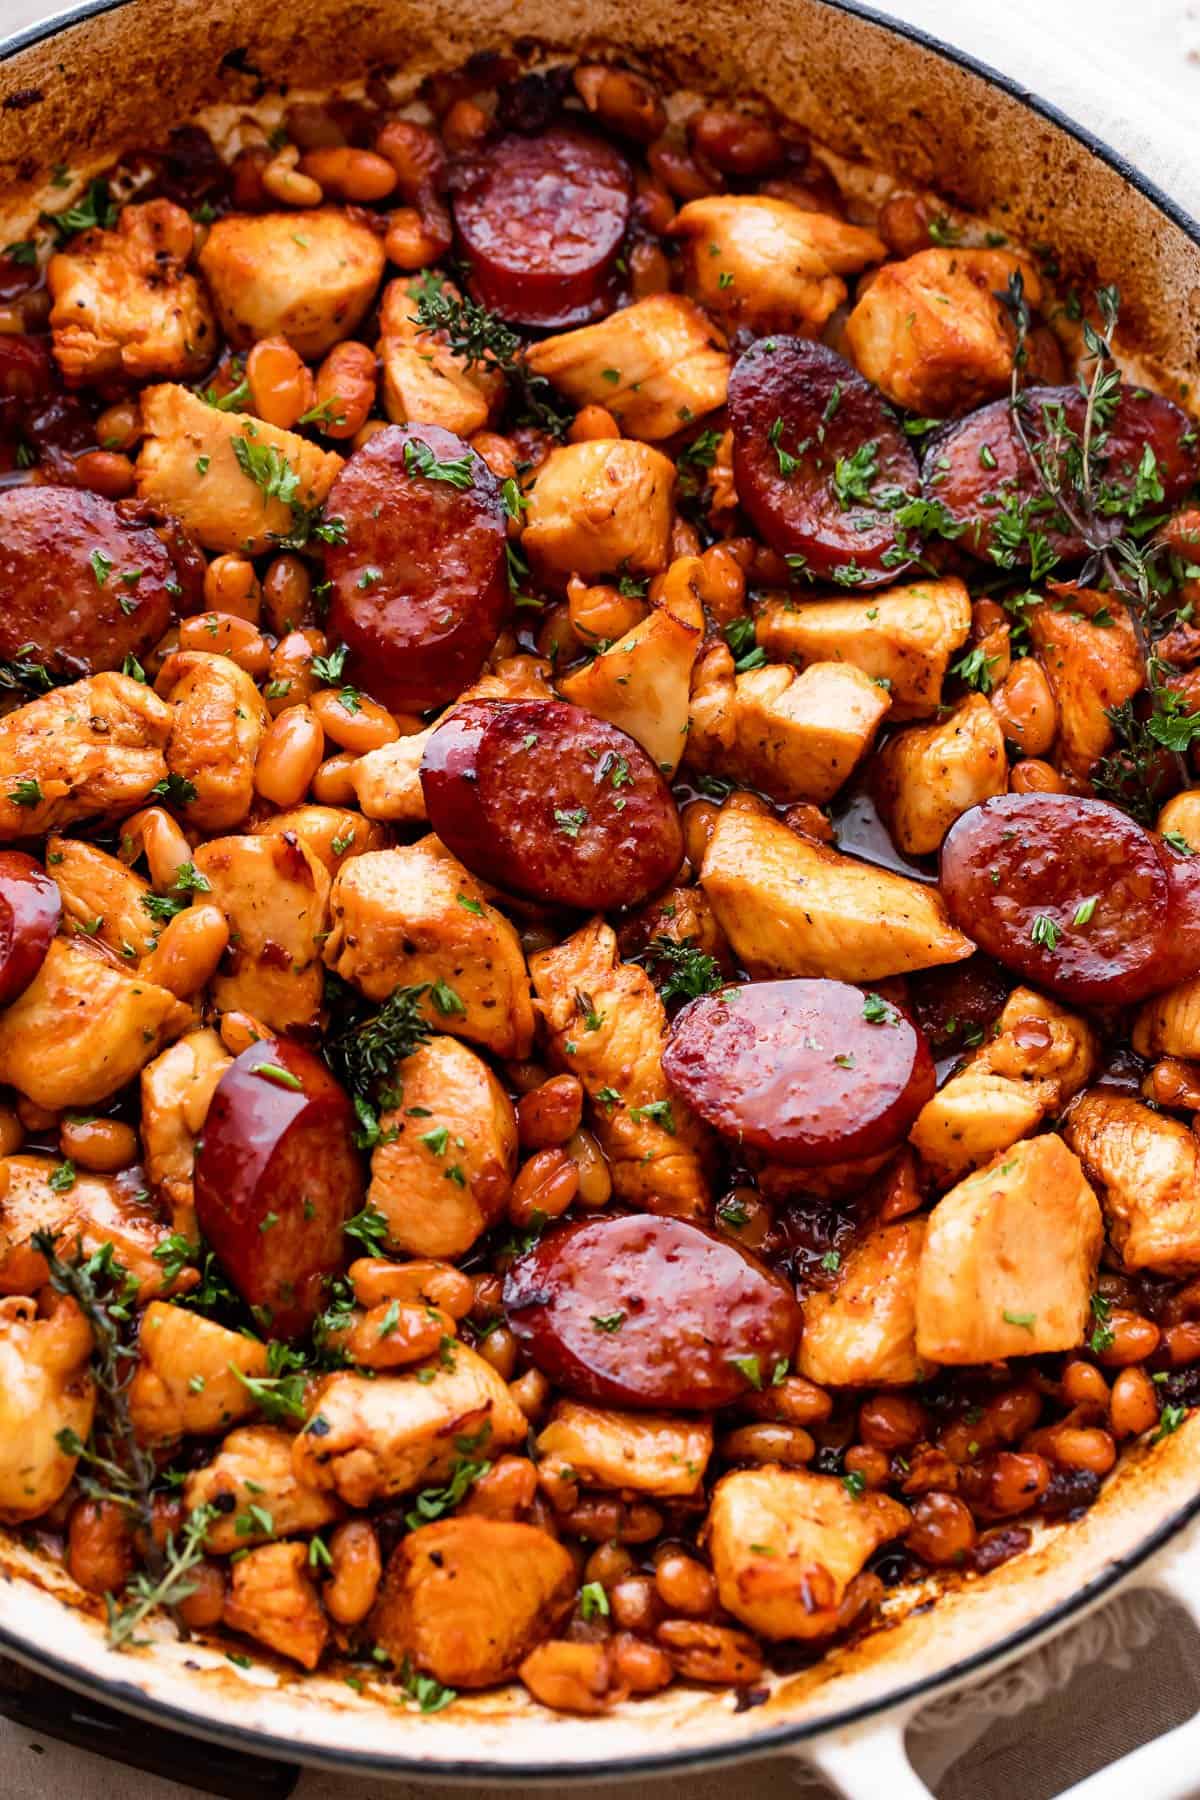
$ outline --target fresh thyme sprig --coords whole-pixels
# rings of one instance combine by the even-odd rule
[[[125,1591],[130,1598],[127,1605],[119,1608],[111,1594],[106,1595],[108,1643],[118,1649],[147,1641],[135,1638],[134,1634],[149,1614],[160,1608],[173,1611],[195,1591],[195,1583],[189,1579],[191,1572],[203,1561],[205,1540],[209,1529],[219,1515],[216,1506],[205,1504],[189,1512],[177,1540],[174,1532],[168,1534],[157,1574],[142,1569],[131,1578]],[[187,1632],[176,1617],[176,1626],[186,1638]]]
[[[437,272],[429,271],[409,287],[409,296],[416,304],[416,322],[425,332],[444,333],[447,346],[464,360],[468,368],[477,367],[503,374],[512,385],[522,410],[518,423],[533,423],[555,436],[561,436],[572,417],[556,408],[551,384],[527,367],[522,339],[502,318],[469,296],[454,293]]]

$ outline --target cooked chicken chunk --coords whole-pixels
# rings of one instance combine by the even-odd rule
[[[188,650],[169,655],[160,672],[156,687],[175,709],[166,759],[171,773],[196,790],[183,809],[187,822],[205,833],[230,830],[243,822],[254,799],[253,772],[259,746],[271,719],[252,678],[226,657]]]
[[[411,421],[437,425],[466,438],[485,427],[503,398],[505,383],[501,372],[480,363],[471,364],[442,341],[444,334],[423,331],[418,322],[416,296],[423,281],[438,282],[453,299],[460,296],[452,283],[428,274],[393,281],[385,288],[380,310],[380,339],[377,350],[382,363],[384,410],[391,421],[402,424]]]
[[[800,1374],[822,1386],[853,1387],[909,1385],[926,1379],[930,1367],[917,1355],[915,1337],[915,1305],[918,1266],[925,1232],[924,1218],[910,1218],[872,1228],[843,1258],[831,1290],[812,1289],[803,1297],[804,1329],[796,1366]]]
[[[890,703],[887,691],[849,663],[813,663],[801,673],[777,663],[737,674],[729,647],[719,641],[706,652],[696,674],[691,701],[687,754],[688,765],[759,788],[781,802],[808,800],[824,805],[842,787],[869,750]]]
[[[341,1505],[327,1494],[298,1483],[293,1467],[291,1434],[273,1425],[248,1425],[228,1433],[211,1463],[189,1473],[182,1492],[188,1512],[205,1505],[216,1506],[219,1515],[207,1534],[204,1545],[211,1554],[223,1555],[277,1538],[316,1531],[341,1516]]]
[[[211,363],[217,346],[215,320],[204,288],[186,266],[193,248],[194,224],[184,209],[163,198],[123,207],[115,231],[93,228],[72,238],[70,247],[51,256],[45,278],[54,303],[50,318],[55,358],[69,384],[195,377]]]
[[[726,805],[719,815],[701,871],[701,886],[737,955],[752,976],[807,976],[866,982],[963,959],[973,951],[972,942],[949,925],[937,891],[846,856],[812,840],[800,838],[781,822]]]
[[[324,952],[326,965],[373,1000],[385,1001],[397,987],[428,983],[432,989],[423,1004],[430,1022],[508,1059],[527,1056],[532,1041],[533,1017],[524,958],[516,932],[508,920],[488,904],[475,880],[431,836],[412,846],[365,854],[344,864],[333,885],[330,900],[332,927]],[[469,910],[459,903],[460,894],[475,904]]]
[[[881,1545],[902,1534],[911,1518],[906,1507],[888,1496],[870,1490],[855,1497],[837,1477],[770,1466],[726,1474],[714,1489],[706,1532],[721,1604],[734,1616],[769,1640],[818,1638],[841,1628],[881,1592],[878,1582],[859,1579],[868,1559]]]
[[[257,1411],[257,1402],[236,1372],[255,1379],[268,1374],[267,1347],[256,1339],[181,1307],[153,1301],[143,1316],[139,1341],[139,1361],[129,1388],[129,1411],[138,1437],[144,1443],[163,1443],[185,1435],[208,1436],[218,1434]]]
[[[0,1015],[0,1078],[40,1106],[52,1109],[87,1107],[107,1098],[139,1073],[142,1067],[193,1022],[192,1010],[167,990],[114,963],[85,937],[52,941],[47,956],[29,988]]]
[[[614,931],[597,917],[564,941],[531,957],[530,970],[553,1064],[580,1079],[592,1104],[592,1127],[609,1162],[615,1196],[631,1205],[674,1216],[704,1219],[709,1215],[710,1193],[704,1162],[708,1146],[707,1132],[683,1101],[668,1089],[660,1061],[667,1032],[665,1009],[644,969],[619,960]]]
[[[664,579],[664,591],[647,616],[614,643],[558,685],[563,697],[628,732],[669,776],[676,771],[687,743],[689,695],[693,667],[704,634],[704,616],[696,585],[703,570],[699,558],[686,557],[673,562]]]
[[[146,954],[157,937],[158,928],[146,903],[153,893],[148,883],[117,859],[86,840],[52,835],[46,843],[46,866],[59,888],[65,915],[115,954],[132,962]]]
[[[42,695],[0,718],[0,842],[29,838],[82,819],[127,814],[142,804],[167,773],[164,752],[171,724],[171,712],[145,685],[121,674],[105,672]]]
[[[262,823],[259,834],[276,836],[290,832],[302,839],[332,877],[346,860],[357,855],[387,847],[390,835],[379,825],[367,822],[350,808],[305,804],[274,815]]]
[[[540,1458],[553,1468],[568,1467],[584,1485],[665,1496],[690,1495],[700,1487],[713,1446],[712,1421],[651,1412],[628,1412],[560,1400],[536,1441]]]
[[[1003,731],[995,712],[981,693],[970,694],[943,719],[897,733],[882,749],[875,773],[875,792],[882,816],[897,847],[911,856],[937,852],[950,826],[967,809],[1008,790],[1008,767]]]
[[[1200,1059],[1200,979],[1194,978],[1153,997],[1141,1008],[1133,1031],[1132,1040],[1134,1049],[1143,1056],[1169,1055],[1193,1060]]]
[[[412,1255],[453,1258],[463,1255],[501,1214],[516,1169],[517,1133],[513,1106],[491,1070],[472,1050],[454,1038],[438,1035],[431,1038],[398,1066],[392,1086],[401,1092],[401,1102],[380,1117],[382,1140],[372,1153],[368,1202],[388,1219],[388,1245]]]
[[[194,1210],[193,1171],[196,1151],[216,1086],[232,1061],[215,1030],[191,1031],[143,1068],[141,1079],[141,1136],[147,1181],[170,1209],[173,1230],[196,1242],[197,1234]]]
[[[75,1472],[77,1458],[61,1449],[60,1434],[70,1431],[85,1442],[90,1434],[95,1405],[95,1390],[88,1366],[93,1347],[92,1329],[73,1298],[53,1294],[48,1301],[48,1316],[39,1316],[34,1300],[18,1296],[0,1300],[0,1523],[12,1526],[37,1517],[61,1499]]]
[[[456,1689],[488,1687],[513,1675],[530,1648],[550,1635],[569,1610],[578,1577],[568,1550],[548,1533],[528,1524],[475,1517],[456,1517],[424,1525],[401,1540],[389,1560],[378,1602],[369,1620],[372,1636],[399,1667],[406,1661]]]
[[[1076,1156],[1055,1133],[1016,1144],[993,1164],[966,1177],[938,1202],[929,1218],[917,1283],[917,1348],[920,1355],[938,1363],[973,1364],[1074,1348],[1083,1342],[1103,1237],[1100,1207]]]
[[[1045,671],[1057,705],[1059,717],[1058,751],[1063,767],[1084,777],[1094,762],[1111,748],[1115,738],[1109,712],[1137,693],[1144,683],[1144,670],[1129,613],[1111,594],[1059,587],[1055,599],[1030,610],[1027,615],[1032,646]]]
[[[141,414],[145,435],[136,466],[139,498],[174,516],[207,551],[260,554],[295,531],[297,514],[323,503],[343,462],[337,454],[322,449],[302,437],[245,414],[218,410],[183,386],[164,384],[142,390]]]
[[[670,437],[687,424],[724,405],[731,361],[724,336],[692,302],[679,295],[664,292],[639,301],[594,324],[544,339],[531,348],[526,359],[534,372],[546,377],[577,406],[600,404],[617,419],[626,435],[651,442]]]
[[[284,1033],[312,1028],[318,1023],[323,994],[323,967],[321,959],[330,889],[329,873],[307,843],[291,832],[280,835],[222,837],[203,843],[195,852],[195,867],[210,883],[212,901],[223,910],[230,927],[230,946],[223,966],[212,982],[213,1002],[219,1011],[244,1010],[272,1030]]]
[[[1178,1121],[1153,1111],[1128,1095],[1097,1089],[1082,1095],[1072,1104],[1063,1133],[1100,1193],[1110,1241],[1128,1270],[1150,1269],[1158,1273],[1188,1275],[1200,1268],[1200,1146],[1192,1132]]]
[[[166,1278],[164,1262],[156,1255],[170,1235],[167,1226],[131,1183],[74,1168],[58,1159],[36,1154],[17,1154],[0,1161],[8,1185],[0,1203],[0,1292],[33,1292],[49,1279],[48,1267],[29,1242],[36,1231],[52,1233],[62,1255],[72,1256],[78,1246],[88,1256],[111,1243],[116,1261],[137,1281],[136,1304],[143,1304],[165,1291],[182,1292],[197,1284],[196,1272],[188,1269],[174,1283]]]
[[[367,224],[336,208],[251,215],[234,214],[214,222],[199,257],[199,266],[211,290],[222,329],[235,348],[248,349],[258,340],[283,336],[305,360],[313,360],[353,332],[367,312],[383,272],[385,259],[381,240]]]
[[[761,331],[796,331],[805,336],[815,336],[848,294],[842,276],[862,269],[886,256],[886,245],[874,233],[827,214],[804,210],[788,201],[765,196],[713,194],[684,204],[670,227],[670,234],[683,240],[686,289],[707,310]]]
[[[272,1543],[253,1549],[231,1566],[232,1587],[224,1606],[223,1621],[227,1627],[259,1641],[311,1671],[317,1666],[328,1636],[328,1626],[315,1585],[308,1572],[308,1546],[303,1543]]]
[[[859,600],[841,599],[794,603],[787,600],[772,601],[758,614],[756,638],[771,660],[792,660],[804,664],[841,660],[888,684],[893,722],[924,717],[936,712],[950,656],[966,639],[971,625],[971,602],[966,586],[956,576],[941,580],[910,583]]]
[[[526,1420],[497,1371],[463,1343],[454,1341],[435,1362],[402,1374],[368,1376],[340,1370],[323,1379],[311,1397],[309,1421],[292,1446],[296,1476],[302,1483],[335,1492],[348,1504],[359,1509],[377,1500],[448,1479],[467,1442],[490,1457],[526,1438]]]
[[[845,322],[850,354],[860,371],[893,402],[926,416],[941,417],[966,411],[1008,390],[1012,373],[1015,336],[998,294],[1004,293],[1014,273],[1021,272],[1026,299],[1035,309],[1042,300],[1042,282],[1035,268],[1024,259],[1004,250],[931,248],[879,269]]]
[[[626,439],[596,439],[554,448],[540,466],[527,490],[528,506],[521,543],[536,574],[553,585],[562,586],[571,573],[587,577],[623,571],[635,575],[652,574],[667,567],[676,467],[663,453],[646,444]]]

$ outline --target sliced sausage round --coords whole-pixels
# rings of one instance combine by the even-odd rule
[[[894,578],[912,559],[894,516],[897,505],[917,494],[919,479],[916,458],[882,395],[849,362],[821,343],[788,337],[759,338],[738,360],[730,378],[728,398],[736,488],[743,508],[769,545],[781,554],[802,559],[800,571],[847,586],[868,587]]]
[[[571,1397],[623,1406],[695,1411],[725,1406],[786,1374],[798,1333],[799,1315],[792,1287],[735,1244],[682,1220],[633,1214],[586,1221],[551,1232],[514,1264],[505,1280],[504,1301],[509,1323],[534,1365]]]
[[[457,162],[450,175],[454,221],[471,270],[469,286],[476,299],[509,321],[535,327],[565,327],[590,322],[610,310],[615,300],[615,266],[629,222],[634,189],[631,165],[613,146],[575,126],[562,123],[536,136],[504,135]]]
[[[935,1089],[934,1066],[924,1036],[904,1013],[877,995],[837,980],[797,979],[752,983],[694,1000],[677,1016],[661,1061],[669,1084],[719,1133],[780,1163],[809,1168],[876,1154],[898,1143]]]
[[[0,851],[0,1005],[8,1005],[27,988],[40,968],[58,927],[61,913],[61,898],[57,885],[35,858],[15,849]]]
[[[952,922],[969,932],[980,948],[1025,979],[1065,999],[1076,1002],[1125,1004],[1156,990],[1170,981],[1170,883],[1154,837],[1127,815],[1106,802],[1063,795],[1032,793],[997,797],[962,814],[948,834],[941,851],[940,885]]]
[[[649,755],[626,732],[567,702],[478,700],[462,703],[430,736],[419,771],[430,824],[445,844],[473,872],[505,889],[545,902],[595,911],[634,905],[666,884],[681,864],[684,846],[679,815],[668,785]]]
[[[499,632],[508,604],[505,558],[506,526],[499,485],[487,465],[462,439],[436,425],[386,427],[351,455],[336,479],[326,503],[326,517],[344,521],[346,539],[327,548],[326,567],[332,590],[327,628],[331,641],[340,639],[349,646],[348,677],[393,710],[420,711],[452,699],[476,677]]]
[[[1063,561],[1080,561],[1089,551],[1081,535],[1047,497],[1015,424],[1008,398],[983,407],[939,431],[927,441],[923,463],[923,485],[927,497],[940,503],[964,532],[956,541],[977,557],[1011,566],[1030,562],[1029,540],[1017,530],[1004,530],[1002,519],[1020,525],[1023,508],[1029,532],[1043,533],[1051,550]],[[1185,498],[1197,474],[1192,422],[1176,404],[1144,389],[1122,389],[1109,429],[1098,440],[1091,458],[1095,488],[1113,491],[1113,498],[1131,490],[1147,449],[1151,449],[1167,507]],[[1083,437],[1086,398],[1073,386],[1030,388],[1022,395],[1021,414],[1026,437],[1033,449],[1067,433],[1076,445]],[[1119,533],[1121,520],[1115,513],[1108,521],[1113,537]]]
[[[195,1201],[198,1224],[233,1285],[252,1310],[261,1328],[276,1337],[294,1338],[306,1332],[323,1303],[326,1279],[342,1269],[346,1253],[343,1225],[362,1205],[365,1179],[354,1144],[355,1112],[347,1095],[316,1055],[288,1039],[266,1038],[241,1053],[217,1083],[195,1167]]]
[[[98,671],[120,669],[128,655],[141,659],[165,633],[172,614],[171,594],[177,584],[175,566],[159,535],[148,525],[124,515],[114,502],[75,488],[36,485],[0,491],[0,592],[5,597],[0,617],[0,658],[27,657],[54,673],[79,678]]]

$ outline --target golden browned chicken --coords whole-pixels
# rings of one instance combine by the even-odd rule
[[[273,815],[259,825],[259,835],[280,835],[293,832],[321,862],[332,878],[345,860],[368,851],[386,848],[390,835],[379,825],[367,821],[359,814],[346,807],[303,804]]]
[[[876,234],[828,214],[804,210],[786,200],[759,195],[712,194],[683,205],[669,230],[683,242],[686,291],[708,311],[763,331],[794,331],[814,337],[847,296],[842,276],[862,269],[886,256],[886,246]]]
[[[163,1292],[184,1292],[197,1284],[197,1271],[186,1268],[175,1281],[168,1278],[164,1261],[157,1255],[170,1233],[146,1198],[130,1182],[75,1168],[69,1161],[36,1154],[16,1154],[0,1161],[7,1184],[0,1206],[0,1292],[33,1292],[50,1278],[45,1261],[29,1244],[34,1233],[45,1231],[56,1237],[60,1254],[70,1257],[79,1247],[87,1257],[111,1243],[116,1261],[138,1284],[133,1302],[141,1306]]]
[[[925,1232],[924,1218],[908,1218],[873,1227],[843,1256],[831,1290],[813,1289],[803,1297],[804,1329],[796,1366],[801,1374],[822,1386],[843,1387],[908,1385],[926,1379],[930,1366],[917,1355],[915,1336],[915,1305],[918,1266]]]
[[[218,1514],[206,1535],[205,1544],[210,1553],[224,1555],[277,1538],[315,1531],[342,1516],[342,1506],[330,1494],[300,1484],[293,1468],[291,1434],[277,1426],[261,1424],[236,1428],[224,1439],[211,1462],[189,1473],[182,1490],[186,1510],[212,1505]]]
[[[0,1523],[14,1525],[38,1516],[61,1499],[74,1474],[78,1457],[64,1449],[60,1439],[65,1432],[87,1441],[95,1408],[95,1388],[88,1366],[93,1347],[92,1330],[81,1310],[71,1297],[49,1293],[43,1308],[26,1296],[0,1299]]]
[[[527,1056],[532,1040],[533,1018],[524,957],[514,926],[489,904],[474,879],[431,836],[412,846],[365,854],[345,864],[334,882],[330,899],[331,930],[324,952],[326,965],[373,1000],[385,1001],[398,986],[431,984],[422,1006],[431,1023],[508,1059]],[[460,903],[460,895],[473,903],[469,909]]]
[[[136,466],[138,497],[177,518],[206,550],[259,554],[295,531],[298,514],[324,502],[343,459],[298,435],[243,413],[219,410],[183,386],[164,383],[142,391],[141,414],[145,435]]]
[[[799,837],[780,821],[726,805],[719,814],[701,871],[701,886],[737,955],[753,977],[808,976],[865,982],[960,960],[972,953],[973,943],[949,925],[937,891],[846,856],[812,840]]]
[[[182,208],[163,198],[122,208],[115,231],[94,228],[71,238],[69,248],[54,253],[47,266],[46,283],[54,303],[50,318],[55,357],[66,380],[71,384],[129,380],[193,378],[211,364],[217,348],[216,323],[204,286],[186,269],[195,238],[192,220]]]
[[[949,714],[928,725],[916,726],[892,736],[880,753],[875,774],[875,791],[881,814],[897,847],[911,856],[937,852],[949,828],[964,811],[1008,790],[1008,768],[1003,731],[995,712],[981,693],[968,695]]]
[[[384,290],[380,308],[380,340],[377,348],[382,367],[384,410],[391,421],[402,424],[411,421],[437,425],[466,438],[483,429],[500,405],[506,384],[499,370],[480,363],[470,364],[436,334],[423,330],[418,322],[416,297],[423,281],[433,280],[454,300],[460,297],[454,285],[425,273],[392,281]]]
[[[268,1375],[267,1346],[249,1335],[229,1329],[188,1309],[156,1301],[145,1309],[139,1337],[139,1362],[128,1391],[130,1414],[139,1439],[147,1443],[167,1442],[183,1435],[208,1436],[220,1433],[257,1411],[257,1401],[237,1372],[254,1379]]]
[[[1079,1096],[1068,1113],[1063,1133],[1101,1195],[1110,1242],[1129,1270],[1147,1269],[1164,1274],[1190,1274],[1200,1267],[1200,1146],[1192,1132],[1179,1121],[1156,1112],[1127,1095],[1096,1088]]]
[[[0,718],[0,842],[28,838],[82,819],[126,814],[142,804],[168,773],[164,753],[171,725],[171,710],[143,684],[122,674],[105,672],[42,695]]]
[[[714,1488],[706,1534],[721,1603],[731,1614],[769,1640],[823,1637],[849,1623],[864,1602],[880,1590],[872,1578],[859,1579],[869,1557],[883,1544],[903,1533],[911,1519],[907,1507],[886,1495],[869,1491],[854,1496],[838,1477],[769,1466],[726,1474]]]
[[[195,1242],[198,1237],[194,1211],[193,1171],[197,1147],[216,1086],[232,1061],[215,1030],[190,1031],[141,1070],[141,1135],[146,1179],[170,1211],[172,1230]]]
[[[1094,762],[1111,748],[1115,740],[1109,712],[1138,692],[1146,677],[1129,613],[1111,594],[1062,587],[1057,588],[1056,598],[1030,610],[1027,615],[1032,646],[1047,675],[1057,705],[1059,722],[1058,749],[1063,766],[1084,777]]]
[[[47,838],[45,862],[61,894],[64,915],[118,956],[135,962],[150,950],[159,930],[147,901],[153,902],[151,885],[117,859],[86,840],[56,835]]]
[[[531,347],[526,360],[534,372],[547,378],[577,406],[596,404],[611,412],[628,436],[649,441],[665,439],[725,403],[731,361],[724,336],[698,308],[682,295],[663,293],[644,298],[596,323],[544,339]]]
[[[570,1471],[584,1485],[665,1496],[690,1495],[701,1486],[713,1446],[712,1420],[651,1412],[630,1412],[560,1400],[536,1441],[540,1459],[553,1471]]]
[[[370,1625],[374,1639],[399,1667],[406,1662],[461,1690],[487,1687],[512,1675],[533,1645],[549,1636],[569,1609],[576,1582],[575,1566],[567,1549],[548,1533],[528,1524],[475,1517],[458,1517],[427,1524],[403,1537],[391,1556]]]
[[[938,1202],[929,1218],[917,1285],[917,1353],[938,1363],[971,1364],[1074,1348],[1083,1342],[1104,1232],[1099,1204],[1076,1155],[1056,1133],[1014,1144],[991,1165],[966,1177]]]
[[[279,835],[221,837],[202,844],[195,853],[195,868],[209,882],[212,900],[222,909],[230,927],[230,944],[221,969],[211,983],[212,1000],[219,1011],[244,1010],[273,1030],[285,1033],[313,1028],[318,1022],[323,994],[322,946],[325,938],[330,882],[328,871],[304,840],[289,832]]]
[[[653,446],[626,439],[596,439],[555,447],[540,465],[528,489],[521,544],[537,576],[561,588],[569,575],[594,576],[624,572],[634,575],[653,574],[667,567],[673,510],[675,464]]]
[[[1141,1055],[1151,1057],[1165,1054],[1190,1059],[1200,1058],[1200,979],[1192,979],[1155,996],[1141,1008],[1132,1033],[1133,1048]]]
[[[173,720],[166,758],[171,773],[196,791],[182,810],[189,824],[207,833],[230,830],[244,821],[254,799],[253,772],[259,746],[271,720],[254,681],[227,657],[196,651],[173,652],[164,662],[156,684],[159,693],[172,704]]]
[[[308,1567],[308,1546],[304,1543],[270,1543],[251,1550],[231,1566],[231,1590],[225,1601],[223,1619],[227,1627],[253,1638],[311,1671],[317,1666],[330,1630]]]
[[[224,334],[237,349],[247,349],[262,338],[284,337],[304,359],[315,359],[355,330],[369,308],[385,266],[382,241],[361,218],[332,207],[315,210],[232,215],[214,222],[199,257],[199,266],[211,291]]]
[[[687,1105],[668,1088],[660,1060],[668,1029],[664,1007],[644,968],[620,961],[613,929],[599,916],[559,944],[531,957],[530,970],[553,1065],[570,1072],[582,1082],[591,1103],[592,1126],[609,1162],[615,1195],[629,1204],[676,1217],[707,1218],[711,1196],[704,1164],[709,1136]]]

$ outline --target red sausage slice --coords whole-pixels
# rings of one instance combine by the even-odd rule
[[[0,1005],[8,1005],[26,989],[37,973],[56,933],[61,913],[61,899],[57,885],[34,858],[14,849],[0,851]]]
[[[0,658],[13,659],[19,653],[61,675],[80,677],[99,671],[121,668],[127,656],[143,657],[165,633],[171,618],[171,595],[177,585],[175,565],[157,533],[146,524],[125,516],[114,503],[90,492],[65,487],[27,486],[0,492]]]
[[[1103,801],[1048,794],[1009,795],[988,801],[960,816],[946,838],[941,851],[940,885],[952,922],[969,930],[979,947],[1017,974],[1065,1000],[1087,1003],[1128,1003],[1170,984],[1171,886],[1154,837],[1117,808]]]
[[[996,535],[997,520],[1020,504],[1032,503],[1029,527],[1045,534],[1051,549],[1064,561],[1082,560],[1088,545],[1047,499],[1014,425],[1008,399],[986,405],[938,432],[927,443],[922,468],[926,495],[941,502],[954,520],[966,528],[958,543],[981,559],[1004,560],[1004,566],[1030,561],[1028,542],[1010,546]],[[1123,389],[1109,430],[1093,458],[1096,485],[1131,490],[1146,448],[1152,449],[1166,507],[1184,499],[1197,473],[1193,424],[1179,407],[1163,397],[1140,389]],[[1075,387],[1034,387],[1025,392],[1022,414],[1026,435],[1034,448],[1054,434],[1060,417],[1077,440],[1082,435],[1087,402]],[[1113,536],[1120,529],[1120,518],[1113,517]]]
[[[790,1286],[734,1244],[684,1221],[634,1214],[586,1221],[552,1232],[514,1264],[505,1280],[504,1301],[510,1325],[535,1365],[569,1396],[626,1406],[696,1411],[728,1405],[787,1369],[798,1332],[799,1312]]]
[[[934,1066],[924,1036],[902,1012],[880,998],[842,981],[797,979],[759,982],[694,1000],[678,1014],[662,1059],[667,1081],[720,1133],[779,1162],[798,1167],[813,1167],[878,1153],[899,1142],[935,1088]]]
[[[195,1168],[195,1203],[199,1225],[237,1291],[252,1309],[261,1327],[277,1337],[296,1338],[306,1331],[321,1308],[326,1278],[340,1271],[345,1259],[344,1222],[363,1205],[363,1171],[353,1144],[354,1112],[348,1097],[316,1055],[287,1039],[267,1038],[242,1052],[217,1084]]]
[[[462,158],[451,172],[454,220],[471,269],[470,287],[475,298],[511,322],[538,327],[564,327],[592,321],[610,310],[615,300],[615,265],[629,222],[633,193],[633,175],[627,160],[612,146],[573,125],[557,125],[537,136],[504,135],[476,154]]]
[[[351,455],[335,481],[326,504],[326,516],[344,520],[347,540],[326,550],[326,569],[333,586],[327,632],[350,646],[350,678],[393,710],[419,711],[449,701],[477,677],[509,606],[504,561],[506,526],[499,485],[483,460],[454,434],[432,424],[384,428]]]
[[[788,337],[759,338],[732,369],[728,396],[735,480],[742,506],[770,546],[784,555],[802,557],[808,574],[862,588],[893,579],[910,560],[898,536],[890,501],[915,496],[919,485],[916,457],[879,392],[846,360],[820,343]]]
[[[474,873],[509,890],[541,901],[595,911],[635,905],[668,882],[683,858],[683,837],[675,802],[660,771],[639,744],[624,731],[567,702],[538,700],[514,702],[480,700],[464,703],[431,735],[421,764],[421,781],[431,826],[446,845]]]

